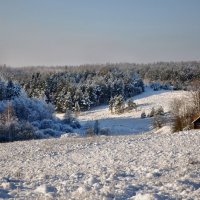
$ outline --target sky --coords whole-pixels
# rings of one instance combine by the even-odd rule
[[[163,61],[183,61],[200,60],[200,0],[0,0],[0,64],[5,64],[11,66],[31,66],[46,65],[50,66],[67,65],[72,65],[125,62],[144,63]]]

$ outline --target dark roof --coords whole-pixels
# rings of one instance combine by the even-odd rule
[[[200,120],[200,116],[196,118],[192,123],[196,122],[199,118]]]

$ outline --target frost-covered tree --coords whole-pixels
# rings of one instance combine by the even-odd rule
[[[84,110],[89,110],[92,104],[91,100],[90,102],[90,97],[88,93],[87,92],[83,94],[81,101],[81,109]]]
[[[18,84],[14,84],[11,80],[9,81],[8,81],[5,93],[6,93],[6,99],[9,100],[15,97],[16,97],[20,96],[21,88]]]
[[[128,105],[127,109],[128,107],[128,110],[136,109],[137,107],[136,103],[132,100],[128,100],[127,105]]]
[[[65,99],[65,103],[64,108],[67,110],[72,110],[73,108],[73,103],[71,95],[71,92],[67,92]]]
[[[115,113],[120,114],[118,113],[123,113],[124,111],[124,106],[125,104],[124,99],[122,95],[118,95],[120,96],[115,96],[114,99],[114,107]]]

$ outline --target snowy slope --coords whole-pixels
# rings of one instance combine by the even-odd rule
[[[66,138],[42,140],[18,142],[0,144],[0,198],[4,199],[8,198],[13,199],[55,199],[104,200],[108,199],[123,200],[127,199],[131,200],[148,200],[185,199],[200,200],[200,131],[195,131],[183,132],[171,134],[168,129],[169,128],[165,127],[156,132],[137,135],[83,138]]]
[[[111,114],[109,110],[108,111],[108,106],[100,106],[89,111],[83,112],[79,115],[79,120],[83,126],[83,127],[89,124],[93,124],[95,120],[99,120],[100,128],[109,128],[112,135],[120,135],[138,133],[149,131],[152,129],[151,124],[151,118],[141,119],[141,114],[144,110],[148,115],[153,107],[157,108],[161,105],[163,107],[165,112],[169,111],[171,101],[175,98],[179,98],[188,97],[188,92],[180,91],[172,91],[166,90],[154,91],[150,88],[146,86],[145,92],[132,98],[137,105],[138,105],[138,109],[118,115],[119,114]],[[63,114],[57,116],[62,118]]]

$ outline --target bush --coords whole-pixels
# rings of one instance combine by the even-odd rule
[[[127,104],[128,104],[128,105],[127,109],[130,110],[136,109],[136,107],[137,107],[135,102],[131,100],[129,100]]]
[[[144,119],[142,118],[146,118],[146,113],[143,111],[141,114],[141,118]]]
[[[71,127],[67,124],[62,124],[60,127],[62,132],[68,133],[72,133],[73,131]]]
[[[150,115],[149,113],[149,117],[153,117],[155,114],[155,110],[154,106],[151,110]]]
[[[39,128],[42,129],[49,129],[47,128],[52,129],[53,126],[55,122],[51,120],[47,119],[45,119],[41,121],[40,126]]]
[[[164,110],[162,106],[160,106],[157,110],[156,109],[154,114],[157,115],[164,115]]]
[[[21,97],[19,98],[15,98],[12,102],[16,115],[19,120],[23,120],[31,122],[46,119],[52,119],[53,117],[54,108],[53,107],[51,104],[46,104],[45,102],[38,99],[33,99]]]
[[[185,99],[179,100],[180,99],[175,99],[171,104],[172,123],[172,128],[173,132],[176,132],[184,130],[184,128],[192,128],[192,122],[197,115],[198,117],[198,113],[197,110],[195,106],[191,104],[187,104],[187,102]]]
[[[90,136],[90,137],[95,135],[94,130],[95,129],[91,126],[87,127],[86,130],[85,134],[86,136]]]
[[[29,123],[27,122],[23,122],[13,121],[13,122],[5,124],[6,125],[1,124],[0,127],[0,141],[2,142],[15,141],[22,140],[37,139],[39,138],[37,134],[35,134],[35,130],[33,126]]]
[[[48,128],[46,129],[40,129],[40,130],[43,134],[43,135],[55,137],[56,136],[60,136],[61,134],[61,132]]]
[[[157,115],[153,118],[152,123],[153,128],[162,128],[164,126],[165,122],[165,120],[163,116]]]
[[[77,119],[72,115],[72,111],[68,110],[66,110],[66,112],[63,118],[62,123],[67,124],[69,124],[72,128],[77,129],[75,128],[80,128],[81,126]]]

